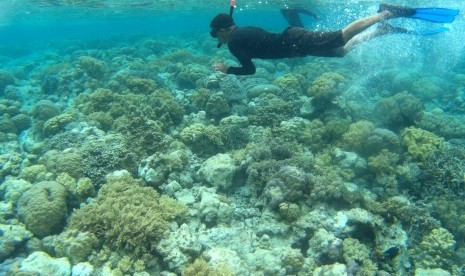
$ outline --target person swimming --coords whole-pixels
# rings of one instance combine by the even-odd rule
[[[343,57],[361,43],[378,36],[390,33],[398,33],[409,32],[404,29],[393,27],[384,21],[398,17],[408,17],[436,22],[452,22],[459,11],[439,8],[416,8],[402,7],[385,4],[380,4],[378,13],[355,21],[340,30],[332,31],[313,31],[297,26],[290,26],[281,33],[272,33],[256,26],[238,27],[230,14],[221,13],[212,18],[210,25],[211,29],[210,35],[218,40],[218,48],[227,43],[229,50],[237,59],[241,66],[228,66],[222,63],[212,64],[215,69],[224,73],[238,75],[254,75],[257,69],[252,61],[253,58],[266,59],[277,59],[310,56],[335,57]],[[375,31],[362,34],[366,29],[380,22],[384,22]]]

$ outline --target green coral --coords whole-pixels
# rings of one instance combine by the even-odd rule
[[[93,78],[98,79],[102,79],[104,76],[107,70],[105,63],[95,58],[88,56],[83,56],[79,58],[78,62],[78,66],[88,75]]]
[[[421,268],[442,268],[446,269],[451,267],[455,254],[455,246],[456,242],[453,235],[450,232],[443,228],[437,228],[432,230],[429,234],[425,235],[419,245],[411,251],[411,255],[414,258],[416,267]]]
[[[48,100],[44,100],[37,102],[32,108],[32,117],[35,121],[39,121],[44,122],[51,118],[56,116],[60,113],[60,109],[52,102]]]
[[[226,276],[232,276],[236,275],[233,269],[228,266],[227,264],[221,263],[218,264],[213,267],[209,265],[206,261],[198,257],[193,263],[187,265],[182,272],[182,276],[219,276],[217,275]]]
[[[286,248],[282,253],[281,257],[281,261],[283,265],[284,268],[286,269],[287,275],[292,274],[292,275],[296,275],[301,271],[305,261],[304,257],[300,251],[300,249],[296,249]]]
[[[132,76],[127,79],[126,80],[126,86],[129,90],[132,93],[139,94],[143,94],[147,95],[152,93],[155,92],[158,86],[156,82],[154,80],[137,77]]]
[[[426,197],[444,195],[452,199],[461,197],[465,189],[465,149],[463,144],[450,141],[438,150],[435,150],[433,154],[418,164],[418,166],[421,171],[418,182],[419,182],[419,186],[413,187],[413,194],[419,193],[422,197]]]
[[[342,135],[342,147],[346,150],[355,151],[361,153],[366,145],[367,139],[371,133],[375,128],[374,124],[370,121],[362,120],[363,121],[358,121],[349,125],[349,130]]]
[[[211,72],[206,67],[200,66],[196,64],[189,64],[182,67],[181,70],[176,77],[176,81],[181,89],[193,89],[200,85],[198,85],[199,80],[206,78]]]
[[[63,185],[68,190],[67,196],[67,200],[68,206],[75,207],[79,207],[80,204],[85,202],[89,197],[95,196],[95,188],[92,183],[90,179],[85,177],[81,178],[77,181],[66,173],[61,173],[56,177],[55,181]]]
[[[434,213],[441,221],[443,226],[450,230],[457,238],[457,240],[464,241],[465,233],[465,214],[463,211],[465,207],[465,201],[461,198],[455,199],[451,199],[448,197],[440,197],[433,199],[431,203],[435,211]]]
[[[281,92],[276,95],[279,96],[287,100],[295,98],[302,95],[303,91],[302,87],[303,81],[306,79],[301,75],[299,75],[294,73],[290,73],[276,78],[273,82],[273,84],[281,88],[283,90],[277,90]]]
[[[424,108],[420,100],[406,91],[392,96],[393,97],[384,98],[377,102],[376,109],[383,123],[393,128],[397,129],[412,125],[413,124],[421,119],[423,115]]]
[[[87,94],[81,94],[77,96],[74,100],[74,105],[77,109],[81,111],[86,115],[96,112],[102,112],[107,113],[116,103],[116,100],[120,98],[117,94],[108,89],[98,88],[93,93]]]
[[[32,115],[34,123],[34,129],[38,134],[42,135],[43,127],[46,121],[60,114],[60,110],[58,106],[57,106],[52,102],[48,100],[41,100],[34,105],[32,109]]]
[[[418,161],[423,161],[430,157],[438,150],[444,147],[444,139],[437,136],[433,133],[419,128],[409,127],[404,129],[401,134],[403,142],[407,149],[408,154]]]
[[[184,109],[176,100],[170,91],[162,88],[163,89],[157,89],[148,95],[142,94],[127,93],[122,95],[113,92],[107,89],[98,89],[90,94],[79,95],[74,102],[76,108],[87,116],[97,112],[101,112],[109,114],[115,121],[121,118],[126,118],[126,120],[150,120],[157,121],[164,128],[168,128],[181,122],[184,114]],[[107,124],[111,121],[108,117],[105,120]]]
[[[25,180],[30,182],[33,183],[40,181],[45,180],[50,177],[46,176],[48,174],[46,166],[42,164],[35,164],[37,165],[26,166],[28,167],[23,167],[20,173],[20,177]]]
[[[123,250],[127,253],[137,256],[147,253],[153,252],[155,246],[162,237],[164,232],[169,229],[169,224],[172,220],[185,216],[187,208],[171,198],[164,196],[160,196],[152,187],[143,187],[144,183],[140,180],[136,180],[127,175],[117,176],[109,177],[107,183],[101,187],[97,197],[90,203],[75,211],[69,221],[69,229],[75,229],[95,233],[98,239],[106,246],[112,250]]]
[[[310,86],[307,91],[310,96],[315,98],[319,102],[327,102],[331,100],[337,96],[342,92],[341,87],[345,82],[345,78],[341,75],[337,73],[333,72],[326,72],[315,79]]]
[[[8,85],[14,84],[14,78],[12,74],[7,71],[1,70],[0,71],[0,93],[3,93],[4,88]]]
[[[77,230],[67,230],[56,236],[51,236],[44,238],[42,242],[44,247],[52,254],[56,257],[60,258],[62,257],[66,257],[74,264],[87,261],[87,257],[91,254],[93,250],[97,249],[99,245],[99,241],[93,233],[87,232],[80,232]]]
[[[219,147],[222,146],[221,134],[219,130],[216,126],[209,125],[207,126],[199,123],[195,123],[185,128],[181,131],[180,136],[181,141],[188,145],[193,152],[201,155],[206,154],[212,154],[218,151]]]
[[[60,152],[55,150],[51,150],[45,153],[43,157],[38,161],[46,165],[48,171],[53,173],[57,175],[61,173],[66,173],[77,180],[82,174],[82,165],[83,159],[80,153],[76,150],[70,149]]]
[[[201,110],[205,110],[206,104],[213,94],[211,90],[203,88],[200,88],[196,90],[190,95],[190,99],[193,105],[197,111]]]
[[[21,221],[25,223],[27,229],[34,233],[37,237],[42,238],[48,235],[53,234],[62,229],[67,211],[66,206],[66,189],[59,183],[52,181],[44,181],[36,184],[30,189],[25,192],[19,199],[18,204],[18,214]]]
[[[42,131],[45,136],[51,136],[57,134],[58,132],[63,131],[66,126],[70,123],[76,120],[77,116],[76,112],[71,111],[71,112],[64,113],[57,116],[51,118],[45,122],[43,127],[43,131]]]
[[[301,208],[297,204],[293,203],[283,202],[279,204],[279,213],[281,217],[282,218],[286,221],[291,222],[296,221],[302,214]]]
[[[260,97],[260,101],[258,105],[254,108],[250,110],[249,122],[252,124],[263,126],[275,126],[279,125],[282,121],[287,120],[291,118],[293,114],[292,110],[293,108],[291,103],[283,100],[276,96],[271,94],[266,94],[261,96]]]
[[[228,104],[227,99],[224,93],[220,92],[220,93],[213,94],[208,100],[205,105],[205,109],[207,116],[216,120],[219,120],[229,114],[230,110],[230,108]]]
[[[364,276],[375,275],[377,271],[377,267],[375,263],[371,260],[370,256],[370,252],[369,248],[358,240],[353,238],[347,238],[343,240],[343,255],[344,259],[348,264],[350,261],[354,261],[359,264],[360,267],[356,275]]]
[[[377,175],[388,175],[392,174],[396,172],[396,166],[399,161],[399,155],[395,153],[389,151],[385,149],[383,149],[378,155],[374,156],[370,156],[368,159],[368,167],[371,172]]]

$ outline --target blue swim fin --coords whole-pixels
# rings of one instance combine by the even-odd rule
[[[408,17],[410,18],[419,19],[432,22],[439,23],[451,23],[454,21],[456,16],[458,15],[460,11],[455,9],[437,8],[416,8],[414,14]]]
[[[449,28],[445,27],[441,27],[439,28],[427,30],[420,30],[422,31],[416,30],[412,30],[408,32],[409,34],[418,35],[433,35],[444,32],[449,31]]]
[[[380,34],[403,34],[420,35],[424,36],[425,35],[432,35],[440,33],[447,31],[449,31],[449,28],[445,27],[435,28],[436,29],[416,30],[412,30],[397,26],[394,26],[390,24],[385,21],[382,21],[378,27],[378,30]]]
[[[383,3],[379,7],[378,12],[384,11],[388,11],[392,13],[397,17],[402,17],[418,19],[438,23],[452,23],[460,11],[455,9],[437,8],[413,8],[401,6],[397,6]]]

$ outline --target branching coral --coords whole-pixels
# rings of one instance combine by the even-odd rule
[[[153,251],[156,244],[162,238],[163,234],[168,228],[170,221],[183,217],[186,213],[186,208],[174,200],[165,196],[160,196],[152,187],[144,187],[142,181],[134,179],[126,175],[115,177],[109,177],[107,184],[103,185],[94,201],[78,210],[71,217],[69,223],[69,229],[74,229],[82,231],[88,231],[95,234],[99,240],[111,249],[116,250],[124,250],[126,253],[138,256],[145,253],[149,253]]]

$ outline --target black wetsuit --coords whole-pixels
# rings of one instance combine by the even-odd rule
[[[309,31],[303,28],[295,27],[289,27],[280,34],[268,32],[260,28],[254,27],[237,27],[230,35],[228,42],[228,47],[230,51],[238,60],[242,66],[240,67],[228,67],[227,74],[244,75],[250,75],[255,73],[256,69],[251,59],[255,58],[266,59],[277,59],[311,55],[322,56],[341,56],[340,48],[345,44],[341,30],[332,32],[327,32]]]

